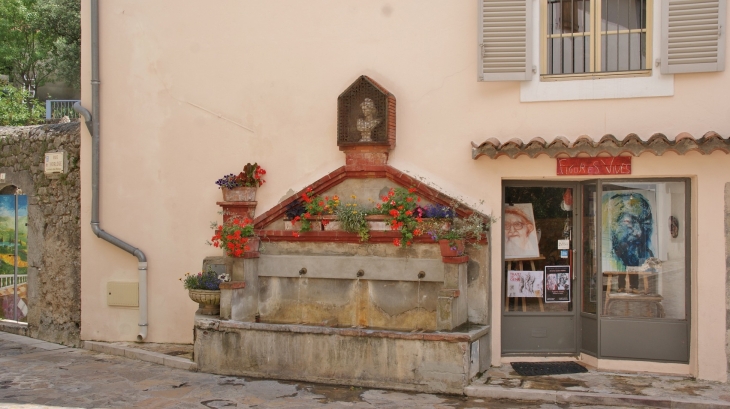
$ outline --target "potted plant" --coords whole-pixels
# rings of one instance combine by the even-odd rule
[[[233,218],[221,225],[214,223],[211,226],[215,233],[211,240],[210,245],[224,249],[228,257],[243,257],[246,252],[257,252],[259,248],[260,240],[255,234],[252,220],[248,218]]]
[[[196,313],[204,315],[219,315],[220,309],[220,283],[230,280],[227,274],[218,274],[209,268],[206,271],[195,274],[186,273],[184,277],[180,279],[183,283],[185,289],[187,289],[190,299],[198,303],[200,308]]]
[[[216,183],[223,192],[224,201],[230,202],[247,201],[255,201],[256,189],[266,182],[263,177],[267,172],[256,163],[247,163],[244,167],[242,172],[237,175],[229,174],[216,181]]]
[[[424,213],[428,216],[434,216],[427,219],[425,223],[426,233],[435,241],[439,243],[442,257],[461,257],[465,255],[466,244],[478,248],[481,241],[490,223],[490,219],[480,214],[475,212],[466,217],[458,217],[454,208],[435,205],[426,208]]]

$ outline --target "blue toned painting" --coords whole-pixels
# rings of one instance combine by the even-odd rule
[[[0,307],[0,318],[24,321],[28,311],[27,304],[27,236],[28,208],[27,195],[18,195],[18,233],[17,237],[18,255],[17,265],[18,269],[17,298],[14,293],[16,286],[14,282],[15,248],[16,244],[15,229],[15,195],[0,195]]]
[[[648,190],[623,190],[621,191],[609,191],[603,192],[602,201],[602,263],[603,271],[626,271],[626,267],[642,265],[647,258],[652,257],[656,254],[657,231],[655,218],[656,212],[656,193]]]

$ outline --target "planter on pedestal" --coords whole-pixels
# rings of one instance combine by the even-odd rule
[[[443,239],[438,241],[442,257],[459,257],[464,255],[465,246],[463,240],[451,240]]]
[[[443,239],[438,241],[442,257],[442,261],[445,263],[456,264],[464,263],[469,260],[468,256],[464,254],[465,248],[465,244],[463,240],[451,240]]]
[[[224,202],[251,202],[255,201],[257,187],[242,186],[230,189],[223,187],[221,189],[223,193],[223,198]]]
[[[219,315],[220,311],[220,290],[209,290],[189,289],[189,297],[195,302],[199,303],[199,309],[196,314],[209,315]]]

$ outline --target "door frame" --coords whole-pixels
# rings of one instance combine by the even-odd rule
[[[501,356],[578,356],[581,351],[580,339],[581,329],[579,305],[580,307],[581,293],[575,289],[580,287],[581,276],[575,268],[581,260],[580,242],[577,235],[581,227],[578,215],[578,204],[581,199],[580,194],[581,181],[541,180],[502,180],[501,205],[500,211],[501,221],[505,218],[506,194],[506,188],[525,187],[569,189],[573,190],[572,228],[571,249],[573,253],[573,262],[571,266],[571,273],[573,277],[571,293],[571,302],[573,306],[573,311],[567,313],[555,312],[513,312],[505,311],[506,283],[504,271],[505,267],[505,230],[501,228],[501,237],[502,243],[500,251],[501,267],[500,272],[500,305],[501,323],[500,333],[503,340],[505,333],[505,323],[511,317],[535,317],[572,317],[574,324],[574,330],[572,336],[575,347],[573,351],[557,352],[542,351],[526,352],[504,352],[504,342],[501,343]]]

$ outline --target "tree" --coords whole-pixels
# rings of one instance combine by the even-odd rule
[[[36,100],[31,97],[30,93],[26,90],[16,88],[8,84],[2,84],[0,81],[0,126],[19,126],[36,124],[45,122],[45,107]]]
[[[52,79],[58,79],[78,88],[80,65],[80,2],[76,0],[0,0],[0,68],[8,71],[12,81],[35,94],[37,88]]]
[[[41,30],[56,38],[52,57],[57,61],[55,78],[75,88],[80,90],[80,60],[81,38],[80,9],[80,0],[38,0],[38,10],[41,17]]]

